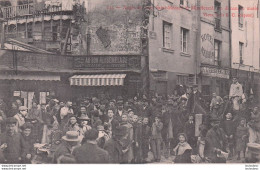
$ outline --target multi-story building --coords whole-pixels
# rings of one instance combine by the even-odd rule
[[[6,42],[9,42],[13,44],[18,44],[22,46],[30,48],[37,47],[37,48],[56,53],[71,54],[81,54],[82,50],[82,41],[80,40],[84,34],[80,28],[80,26],[84,20],[85,7],[84,3],[76,2],[72,1],[68,1],[30,0],[22,1],[24,0],[6,0],[0,2],[3,18],[6,20],[5,25],[5,36]]]
[[[191,9],[192,6],[196,6],[197,4],[196,0],[188,0],[190,1],[182,0],[154,0],[151,7],[152,13],[150,16],[149,29],[149,55],[150,79],[150,89],[155,92],[164,95],[172,93],[176,85],[184,85],[189,86],[195,83],[196,79],[196,64],[195,64],[197,56],[197,45],[199,29],[197,19],[198,21],[197,11]]]
[[[223,0],[211,0],[209,1],[199,0],[197,7],[200,18],[199,26],[200,30],[200,41],[198,41],[199,57],[198,57],[200,70],[199,77],[199,84],[201,85],[201,89],[202,93],[205,97],[210,96],[214,92],[221,96],[228,95],[229,89],[230,67],[230,59],[231,53],[230,49],[231,43],[230,35],[231,31],[230,26],[230,18],[229,1]]]
[[[239,77],[239,82],[244,86],[244,92],[248,94],[253,93],[257,94],[260,90],[259,86],[257,79],[259,79],[259,30],[259,1],[257,0],[239,1],[235,0],[231,0],[231,25],[232,33],[231,37],[232,37],[231,41],[232,57],[231,61],[232,71],[232,75]]]
[[[88,0],[85,5],[87,13],[78,15],[80,5],[68,5],[70,1],[64,1],[60,4],[46,3],[55,1],[42,1],[44,5],[43,9],[38,3],[33,2],[29,4],[11,4],[5,3],[9,6],[2,8],[4,19],[5,45],[10,43],[14,47],[19,45],[28,51],[22,52],[16,48],[9,50],[5,48],[0,51],[0,95],[8,99],[14,97],[18,97],[22,98],[25,104],[30,108],[33,100],[42,103],[46,102],[46,96],[51,95],[56,95],[60,100],[75,99],[75,100],[83,96],[97,96],[99,97],[109,95],[110,97],[123,96],[133,96],[141,92],[145,92],[148,87],[147,41],[148,37],[147,28],[149,13],[145,15],[144,8],[149,2],[145,0],[120,1],[116,0]],[[73,41],[76,36],[79,42]],[[35,7],[41,8],[35,11]]]

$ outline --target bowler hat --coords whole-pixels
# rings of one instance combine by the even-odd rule
[[[16,124],[17,123],[17,119],[14,118],[14,117],[10,117],[6,119],[6,124]]]
[[[80,141],[80,139],[78,133],[79,132],[73,131],[67,131],[65,136],[62,137],[63,140],[70,142],[75,142]]]
[[[19,111],[22,111],[27,110],[27,107],[25,106],[20,106],[19,109]]]
[[[91,130],[86,131],[84,135],[85,139],[88,140],[96,140],[98,137],[98,130],[94,129],[89,129]]]

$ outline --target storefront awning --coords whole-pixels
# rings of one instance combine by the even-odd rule
[[[44,81],[60,81],[60,76],[52,75],[0,75],[0,80],[29,80]]]
[[[75,75],[70,78],[70,85],[79,86],[123,86],[124,84],[124,79],[126,76],[126,74],[103,74],[99,75]]]

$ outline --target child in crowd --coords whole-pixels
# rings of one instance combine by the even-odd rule
[[[161,148],[162,136],[161,131],[162,133],[163,123],[161,121],[159,116],[155,116],[155,120],[153,124],[152,123],[151,133],[152,131],[151,140],[151,146],[155,161],[158,162],[160,162],[161,158]]]
[[[179,142],[175,148],[173,150],[176,156],[174,162],[175,163],[191,163],[191,154],[192,150],[191,146],[187,143],[187,138],[186,134],[182,133],[181,132],[178,136]]]
[[[245,159],[246,145],[248,141],[249,131],[248,127],[246,127],[246,119],[244,118],[243,117],[240,121],[240,123],[236,130],[236,146],[237,156],[237,160],[240,160],[240,152],[242,151],[244,155],[243,155]]]
[[[145,162],[146,158],[147,160],[149,150],[149,146],[151,133],[151,129],[148,124],[149,123],[149,119],[148,117],[144,117],[143,119],[141,131],[141,143],[142,157],[142,161]]]
[[[26,123],[21,127],[22,133],[23,144],[22,153],[22,162],[26,164],[32,163],[31,162],[31,161],[33,157],[34,148],[33,143],[34,145],[34,139],[32,138],[32,134],[31,134],[33,127],[33,125],[32,124],[27,122],[28,123]]]
[[[196,147],[196,143],[195,130],[195,126],[194,115],[190,114],[192,115],[189,115],[189,119],[188,120],[185,124],[184,129],[184,133],[189,137],[187,142],[194,148]]]
[[[133,128],[133,132],[134,148],[133,146],[134,150],[134,162],[137,163],[141,163],[141,152],[140,145],[142,140],[141,137],[141,132],[142,124],[138,122],[139,118],[137,115],[133,115],[133,124],[132,122]]]
[[[234,137],[236,128],[235,123],[232,119],[232,112],[231,114],[230,112],[225,115],[226,119],[222,122],[222,126],[221,126],[223,129],[225,133],[225,137],[227,138],[228,144],[229,154],[229,158],[230,160],[232,156],[233,158],[234,150],[234,141],[235,143]]]

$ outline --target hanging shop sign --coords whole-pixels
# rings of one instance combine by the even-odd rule
[[[222,78],[229,79],[230,77],[230,70],[228,70],[216,68],[207,67],[203,66],[202,68],[201,66],[201,71],[202,75],[207,76]]]

